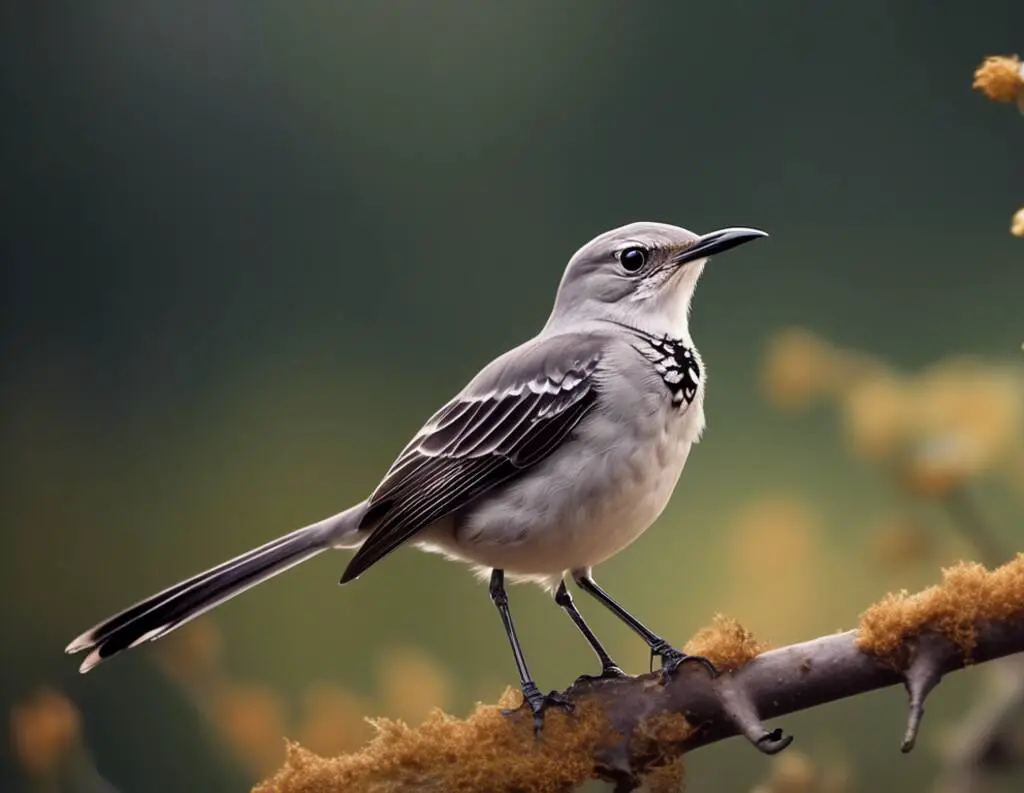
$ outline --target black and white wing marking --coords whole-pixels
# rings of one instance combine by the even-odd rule
[[[568,334],[555,337],[536,339],[496,359],[477,376],[464,391],[435,414],[398,457],[371,497],[361,526],[376,526],[342,574],[342,583],[352,580],[422,529],[459,510],[486,491],[513,478],[549,455],[595,404],[597,393],[594,378],[604,347],[604,339],[590,335]]]

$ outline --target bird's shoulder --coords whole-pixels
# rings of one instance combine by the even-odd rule
[[[552,453],[595,405],[597,397],[595,378],[606,344],[600,334],[576,333],[540,336],[494,359],[455,397],[430,418],[401,453],[367,501],[368,506],[360,525],[373,530],[347,568],[342,581],[355,577],[422,529],[465,507],[490,489],[517,477]]]
[[[496,397],[505,394],[516,395],[529,391],[545,392],[557,385],[567,390],[574,388],[580,379],[592,376],[615,342],[614,334],[604,329],[537,336],[498,356],[479,371],[453,401]]]

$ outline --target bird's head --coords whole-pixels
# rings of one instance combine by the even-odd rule
[[[708,258],[749,241],[768,236],[765,232],[750,228],[728,228],[700,235],[680,227],[654,222],[636,222],[603,233],[581,247],[570,259],[560,284],[548,328],[578,321],[609,319],[684,336],[690,303],[698,279]]]

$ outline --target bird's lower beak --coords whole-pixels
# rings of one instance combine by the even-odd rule
[[[673,264],[679,265],[692,261],[709,257],[758,238],[768,237],[768,233],[752,228],[737,227],[723,229],[705,234],[697,238],[694,243],[676,255],[672,260]]]

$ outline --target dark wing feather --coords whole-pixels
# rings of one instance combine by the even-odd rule
[[[534,340],[495,360],[476,377],[464,391],[435,414],[399,456],[371,497],[362,526],[375,526],[344,572],[342,583],[352,580],[422,529],[463,508],[486,491],[512,479],[550,454],[593,406],[597,395],[594,375],[600,362],[605,340],[596,335],[568,334]]]

